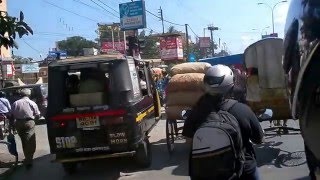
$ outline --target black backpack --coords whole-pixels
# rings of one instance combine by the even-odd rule
[[[220,180],[237,178],[241,175],[245,158],[244,153],[241,132],[237,119],[227,111],[238,102],[234,100],[227,100],[221,107],[218,112],[211,112],[207,117],[205,122],[201,124],[194,134],[190,164],[190,176],[194,179],[218,179]]]

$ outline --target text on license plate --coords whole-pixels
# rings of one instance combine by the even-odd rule
[[[100,126],[99,117],[97,116],[93,117],[87,117],[77,118],[76,120],[77,124],[77,128],[87,128]]]

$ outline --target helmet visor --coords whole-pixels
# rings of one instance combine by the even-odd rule
[[[217,77],[209,76],[205,76],[204,78],[204,82],[209,85],[220,85],[223,81],[225,77],[226,76]]]

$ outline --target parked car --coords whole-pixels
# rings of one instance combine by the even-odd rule
[[[19,99],[18,92],[20,90],[26,88],[31,89],[31,94],[30,99],[34,101],[38,106],[41,113],[41,117],[43,118],[45,116],[47,108],[47,100],[48,88],[48,84],[46,83],[42,83],[44,84],[35,84],[19,86],[14,86],[2,89],[2,91],[4,91],[6,93],[7,97],[11,104],[15,102],[15,101]]]

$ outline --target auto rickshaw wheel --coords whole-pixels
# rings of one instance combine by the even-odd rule
[[[140,167],[145,168],[151,167],[150,166],[152,162],[151,144],[150,143],[148,139],[145,139],[142,143],[141,142],[136,150],[135,158],[137,163],[138,163]]]
[[[67,163],[62,163],[63,168],[66,173],[71,174],[75,173],[77,169],[77,163],[75,162],[69,162]]]
[[[174,149],[174,142],[175,138],[174,137],[175,133],[175,129],[174,125],[175,121],[169,120],[167,118],[166,123],[166,134],[167,148],[169,153],[172,154],[172,153]]]

